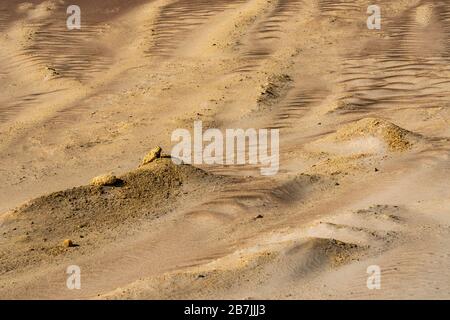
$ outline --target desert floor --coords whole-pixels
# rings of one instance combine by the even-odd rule
[[[0,213],[0,298],[5,299],[366,299],[450,299],[450,2],[442,0],[380,0],[381,30],[367,28],[367,0],[76,0],[81,9],[82,30],[68,30],[66,26],[68,0],[29,1],[1,0],[0,5]],[[280,130],[280,169],[276,176],[261,176],[258,166],[176,165],[166,157],[139,168],[142,158],[157,145],[169,154],[172,147],[171,134],[176,128],[192,129],[195,120],[202,120],[204,128],[267,128]],[[68,290],[66,268],[73,265],[81,267],[81,290]],[[97,187],[89,185],[92,178],[109,172],[118,176],[123,183],[113,186]],[[368,290],[369,266],[380,266],[381,289]],[[65,248],[62,240],[71,239],[76,246]]]

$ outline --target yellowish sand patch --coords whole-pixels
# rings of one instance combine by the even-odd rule
[[[424,27],[428,25],[432,19],[433,15],[433,6],[431,5],[422,5],[417,8],[415,12],[415,17],[414,15],[415,20],[420,26]]]
[[[361,161],[368,155],[364,154],[357,154],[359,155],[345,156],[340,156],[326,159],[322,161],[310,168],[308,172],[310,174],[322,174],[335,175],[344,173],[349,172],[354,172],[362,169],[363,167]]]

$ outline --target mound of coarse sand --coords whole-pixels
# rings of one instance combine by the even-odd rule
[[[175,165],[170,158],[158,158],[153,161],[121,176],[113,179],[109,176],[101,176],[91,184],[49,194],[33,200],[7,214],[0,228],[2,239],[0,243],[0,252],[4,253],[0,259],[0,273],[7,272],[19,267],[24,267],[55,256],[67,251],[87,247],[110,237],[115,238],[128,225],[141,219],[154,219],[162,216],[176,207],[178,201],[183,197],[183,201],[206,191],[210,184],[221,179],[189,165]],[[64,239],[71,239],[71,245],[64,245]]]
[[[332,134],[323,139],[322,142],[347,142],[353,140],[364,138],[374,138],[378,139],[384,143],[389,151],[404,151],[410,149],[419,139],[419,135],[416,134],[402,128],[388,121],[377,118],[365,118],[358,121],[346,125]]]

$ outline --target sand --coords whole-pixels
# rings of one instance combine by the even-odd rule
[[[290,0],[249,0],[187,1],[183,0],[77,1],[82,11],[82,30],[66,30],[66,0],[0,1],[0,299],[450,299],[450,134],[449,5],[443,1],[378,1],[382,14],[382,30],[367,30],[366,1]],[[172,132],[178,128],[191,129],[201,119],[204,129],[269,128],[280,130],[280,166],[277,176],[261,176],[258,166],[175,165],[170,157]],[[69,290],[66,285],[68,265],[81,267],[81,289]],[[381,289],[367,288],[368,267],[377,265],[381,271]]]

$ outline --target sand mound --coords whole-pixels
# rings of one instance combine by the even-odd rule
[[[330,142],[339,143],[358,140],[367,142],[367,140],[360,140],[363,139],[370,139],[374,138],[384,143],[387,147],[389,151],[404,151],[410,149],[413,145],[416,140],[417,142],[418,135],[399,127],[391,122],[377,118],[366,118],[347,125],[340,129],[336,132],[321,140],[323,142]]]
[[[409,150],[415,146],[418,146],[421,140],[421,136],[404,129],[388,121],[377,118],[364,118],[364,119],[348,124],[342,127],[335,132],[305,145],[305,151],[310,152],[310,156],[316,161],[306,173],[311,174],[327,174],[325,175],[348,174],[370,169],[378,171],[377,167],[379,163],[388,152],[403,152]]]
[[[201,170],[188,165],[175,165],[170,159],[160,158],[145,166],[121,176],[115,180],[122,183],[111,186],[111,176],[103,176],[95,180],[95,185],[82,186],[54,193],[37,198],[8,214],[0,230],[3,235],[3,239],[0,243],[0,250],[6,253],[0,260],[0,273],[14,269],[19,265],[27,265],[34,261],[39,261],[48,256],[54,256],[66,251],[71,245],[61,245],[63,239],[70,239],[82,248],[101,242],[102,237],[117,237],[126,226],[140,219],[152,219],[160,217],[175,207],[177,202],[182,195],[184,199],[197,192],[205,192],[209,182],[216,178]]]
[[[165,273],[164,275],[139,280],[124,288],[120,288],[100,297],[102,299],[153,299],[157,298],[194,299],[201,299],[208,296],[212,292],[220,299],[231,297],[236,290],[248,296],[266,298],[276,291],[277,281],[291,279],[293,283],[298,283],[319,272],[340,267],[360,255],[364,249],[354,244],[342,242],[334,239],[327,239],[311,238],[292,243],[288,242],[274,247],[253,247],[238,251],[203,265],[178,271]]]

